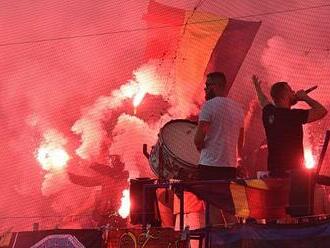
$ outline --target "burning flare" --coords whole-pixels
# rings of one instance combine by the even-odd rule
[[[306,148],[308,149],[305,149],[304,153],[305,163],[305,167],[308,169],[313,169],[315,166],[315,160],[313,156],[312,151],[310,148]]]
[[[136,94],[134,97],[133,102],[133,106],[136,107],[140,104],[144,97],[146,93],[145,91],[140,89]]]
[[[136,94],[133,99],[134,113],[135,116],[137,111],[137,106],[139,106],[139,105],[143,99],[146,93],[144,90],[140,89]]]
[[[39,147],[37,155],[37,159],[41,165],[44,170],[61,170],[65,168],[67,163],[69,159],[69,156],[64,149],[51,147]]]
[[[37,150],[36,158],[40,164],[43,169],[49,171],[58,171],[62,170],[66,167],[67,163],[70,158],[68,154],[64,148],[64,144],[66,143],[66,139],[58,132],[55,130],[49,130],[42,135],[44,139],[40,146]]]
[[[139,69],[141,70],[137,71],[134,73],[135,77],[135,81],[133,81],[137,84],[132,87],[135,87],[135,92],[133,97],[134,115],[136,114],[137,106],[139,106],[147,92],[152,94],[152,90],[153,91],[151,86],[153,81],[153,72],[148,71],[150,70]]]
[[[123,195],[121,199],[121,205],[118,211],[119,215],[123,218],[127,218],[129,216],[130,210],[130,202],[129,191],[130,190],[126,189],[124,191],[123,189],[122,195]]]

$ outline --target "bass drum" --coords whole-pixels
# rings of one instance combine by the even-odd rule
[[[191,180],[198,179],[198,166],[200,153],[196,148],[194,144],[194,138],[197,128],[197,123],[187,120],[178,119],[170,121],[163,126],[158,135],[158,141],[155,146],[153,146],[150,153],[149,162],[154,173],[161,179],[170,179]]]

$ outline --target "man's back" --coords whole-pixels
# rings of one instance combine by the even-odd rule
[[[236,167],[237,147],[238,139],[240,130],[243,126],[243,111],[240,105],[231,99],[226,97],[216,97],[204,103],[199,117],[199,121],[206,121],[210,123],[209,129],[205,138],[205,146],[201,151],[200,164],[204,165],[224,167]]]
[[[302,166],[304,157],[303,144],[303,130],[302,125],[307,122],[308,114],[308,110],[294,109],[278,108],[271,104],[268,105],[263,108],[263,123],[265,128],[267,139],[269,156],[268,154],[268,166],[270,171],[278,170],[283,171],[294,169],[298,169]]]

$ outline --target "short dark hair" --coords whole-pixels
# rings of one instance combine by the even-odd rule
[[[207,74],[207,80],[209,80],[214,83],[218,84],[220,87],[225,88],[226,84],[227,83],[226,78],[223,72],[212,72]]]
[[[276,82],[276,83],[272,85],[270,92],[272,99],[273,97],[274,102],[278,101],[282,96],[282,94],[288,85],[288,83],[283,81],[279,81],[281,82]]]

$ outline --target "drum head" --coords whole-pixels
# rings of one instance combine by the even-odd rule
[[[194,137],[197,130],[197,123],[191,121],[185,120],[172,120],[163,127],[160,132],[160,138],[162,146],[175,158],[183,163],[183,166],[188,166],[192,167],[197,168],[199,163],[200,153],[196,148],[194,142]]]

